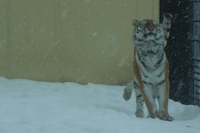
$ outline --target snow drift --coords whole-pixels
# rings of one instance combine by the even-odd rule
[[[151,133],[195,133],[200,132],[200,108],[196,106],[188,105],[187,106],[171,100],[169,102],[169,112],[175,119],[174,121],[170,122],[158,119],[142,118],[144,119],[136,118],[134,114],[135,110],[135,98],[133,94],[132,97],[128,102],[124,100],[122,96],[125,86],[113,86],[92,84],[82,85],[75,83],[59,83],[39,82],[28,80],[18,79],[10,80],[0,77],[0,133]],[[147,117],[147,111],[145,107],[145,114]]]

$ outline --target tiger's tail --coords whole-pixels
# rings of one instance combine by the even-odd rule
[[[167,43],[167,39],[169,38],[170,31],[169,31],[171,27],[171,20],[173,16],[171,16],[173,15],[169,13],[165,13],[163,16],[163,20],[162,24],[164,31],[165,43],[165,47]]]
[[[133,80],[131,80],[128,84],[124,90],[123,96],[124,100],[128,101],[131,97],[133,89],[134,89]]]

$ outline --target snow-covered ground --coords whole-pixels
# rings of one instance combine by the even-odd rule
[[[134,114],[135,108],[135,99],[133,93],[131,100],[125,102],[122,96],[123,90],[125,86],[113,86],[90,84],[84,85],[80,85],[76,83],[56,83],[40,82],[18,79],[10,80],[0,77],[0,133],[195,133],[200,132],[200,108],[196,106],[187,106],[170,100],[169,105],[169,112],[175,119],[174,121],[170,122],[157,119],[143,118],[144,119],[136,118]],[[145,115],[147,115],[146,108],[145,109]]]

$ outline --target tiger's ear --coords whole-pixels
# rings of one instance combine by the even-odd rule
[[[132,23],[133,26],[135,26],[140,22],[138,20],[134,19]]]

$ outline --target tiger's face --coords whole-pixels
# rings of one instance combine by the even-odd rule
[[[133,38],[134,42],[136,45],[142,43],[150,41],[155,41],[153,42],[161,44],[164,43],[164,34],[163,30],[164,32],[162,25],[157,23],[156,21],[147,19],[145,19],[140,21],[136,20],[133,20],[133,26],[135,27],[133,33]]]

